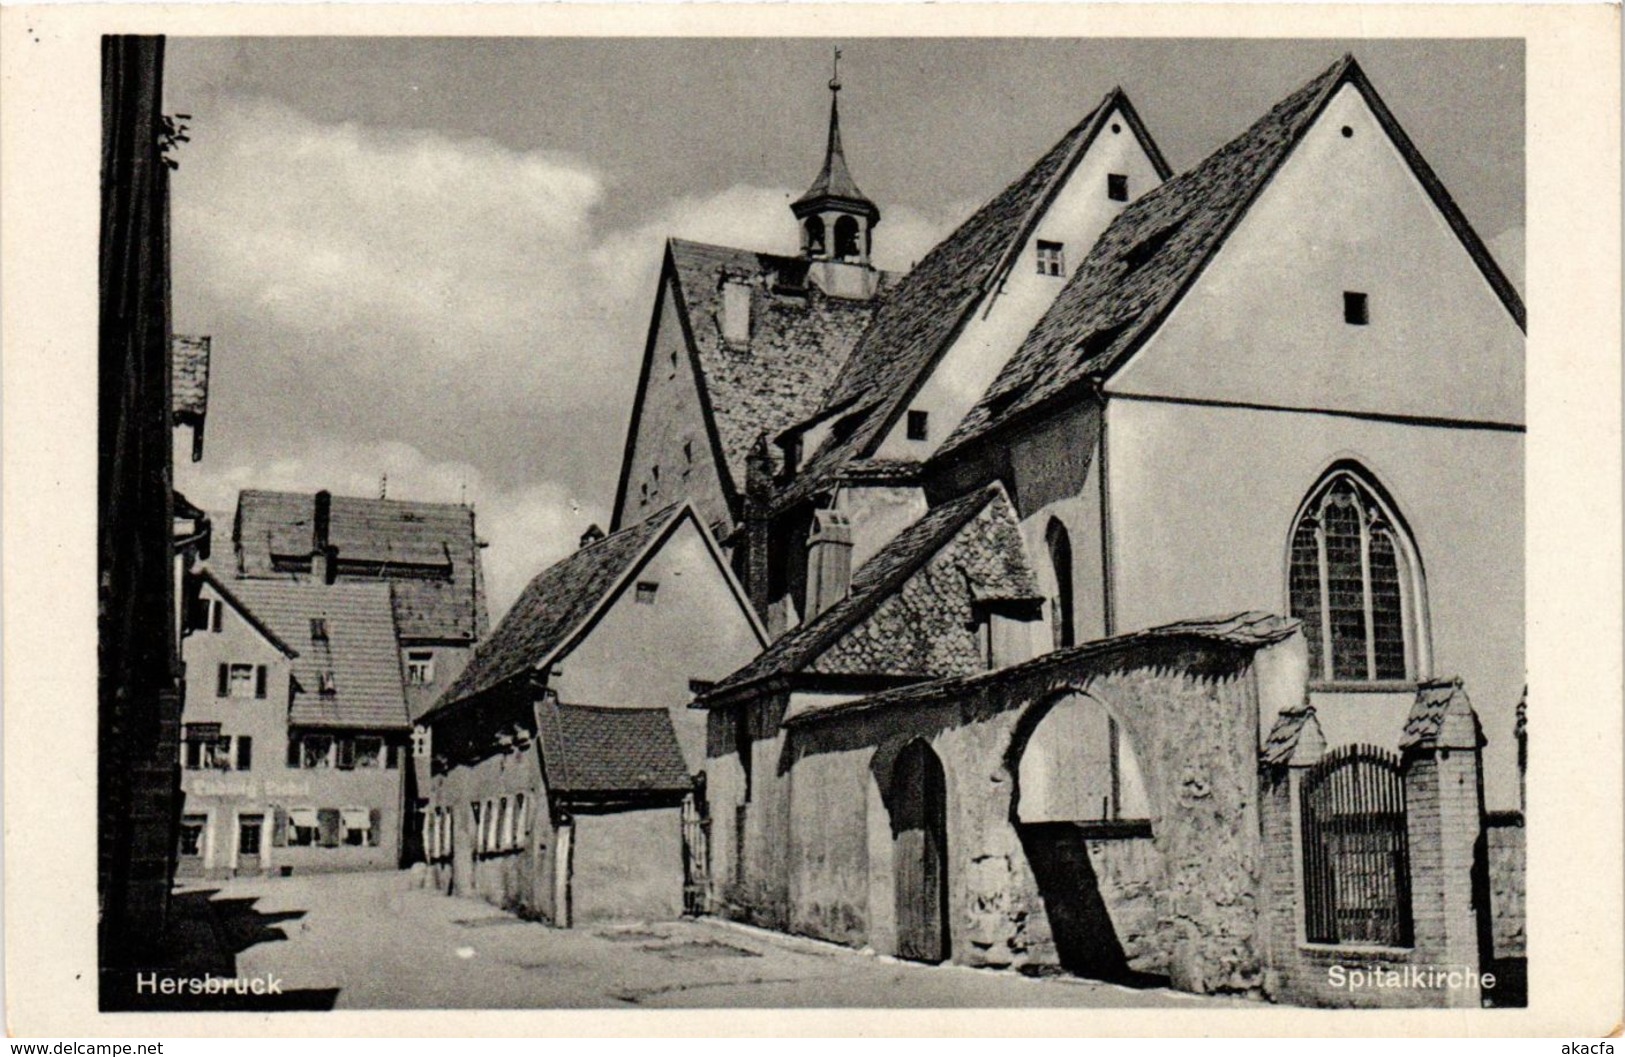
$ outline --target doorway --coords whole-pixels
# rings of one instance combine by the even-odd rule
[[[933,963],[945,961],[950,954],[947,879],[946,784],[941,762],[926,742],[914,741],[904,748],[895,765],[892,787],[892,824],[894,843],[895,910],[897,926],[897,955],[902,958]]]
[[[237,874],[254,873],[260,872],[264,823],[264,815],[255,814],[238,816],[237,852],[235,868]]]

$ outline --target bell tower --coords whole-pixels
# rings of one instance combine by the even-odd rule
[[[878,285],[879,274],[870,264],[872,232],[880,220],[880,210],[858,189],[845,159],[840,130],[838,100],[842,86],[839,77],[840,48],[835,49],[830,83],[831,103],[826,153],[822,169],[808,191],[790,206],[800,226],[802,255],[810,262],[809,278],[829,295],[862,300],[871,297]]]

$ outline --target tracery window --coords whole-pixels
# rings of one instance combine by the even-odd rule
[[[1301,620],[1308,645],[1311,679],[1328,682],[1412,681],[1424,676],[1421,582],[1414,546],[1395,516],[1371,486],[1350,470],[1337,470],[1318,486],[1300,513],[1291,536],[1289,570],[1289,603],[1292,615]]]

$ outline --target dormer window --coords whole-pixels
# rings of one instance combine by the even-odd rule
[[[1120,202],[1127,202],[1129,198],[1128,179],[1127,174],[1109,173],[1107,177],[1107,193],[1110,200]]]
[[[1065,274],[1064,243],[1038,240],[1037,245],[1037,270],[1040,275],[1059,277]]]
[[[906,429],[906,436],[909,441],[924,441],[928,439],[928,412],[924,410],[911,410],[907,412]]]
[[[310,635],[313,642],[325,642],[329,641],[328,627],[326,618],[312,618],[310,621]]]
[[[655,582],[647,581],[641,581],[636,584],[635,591],[635,599],[638,604],[651,605],[655,603],[659,585]]]
[[[319,673],[319,694],[330,696],[336,694],[336,680],[334,672],[330,670],[326,670]]]

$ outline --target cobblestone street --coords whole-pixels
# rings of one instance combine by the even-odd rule
[[[1014,973],[909,963],[715,920],[622,923],[561,930],[519,919],[481,901],[448,897],[417,887],[413,874],[389,872],[194,883],[183,890],[199,908],[207,897],[208,917],[216,946],[235,955],[234,973],[243,978],[273,973],[293,997],[280,1005],[310,1008],[533,1008],[938,1007],[1057,1007],[1212,1006],[1218,1003],[1165,990],[1138,990],[1066,977],[1030,978]]]

